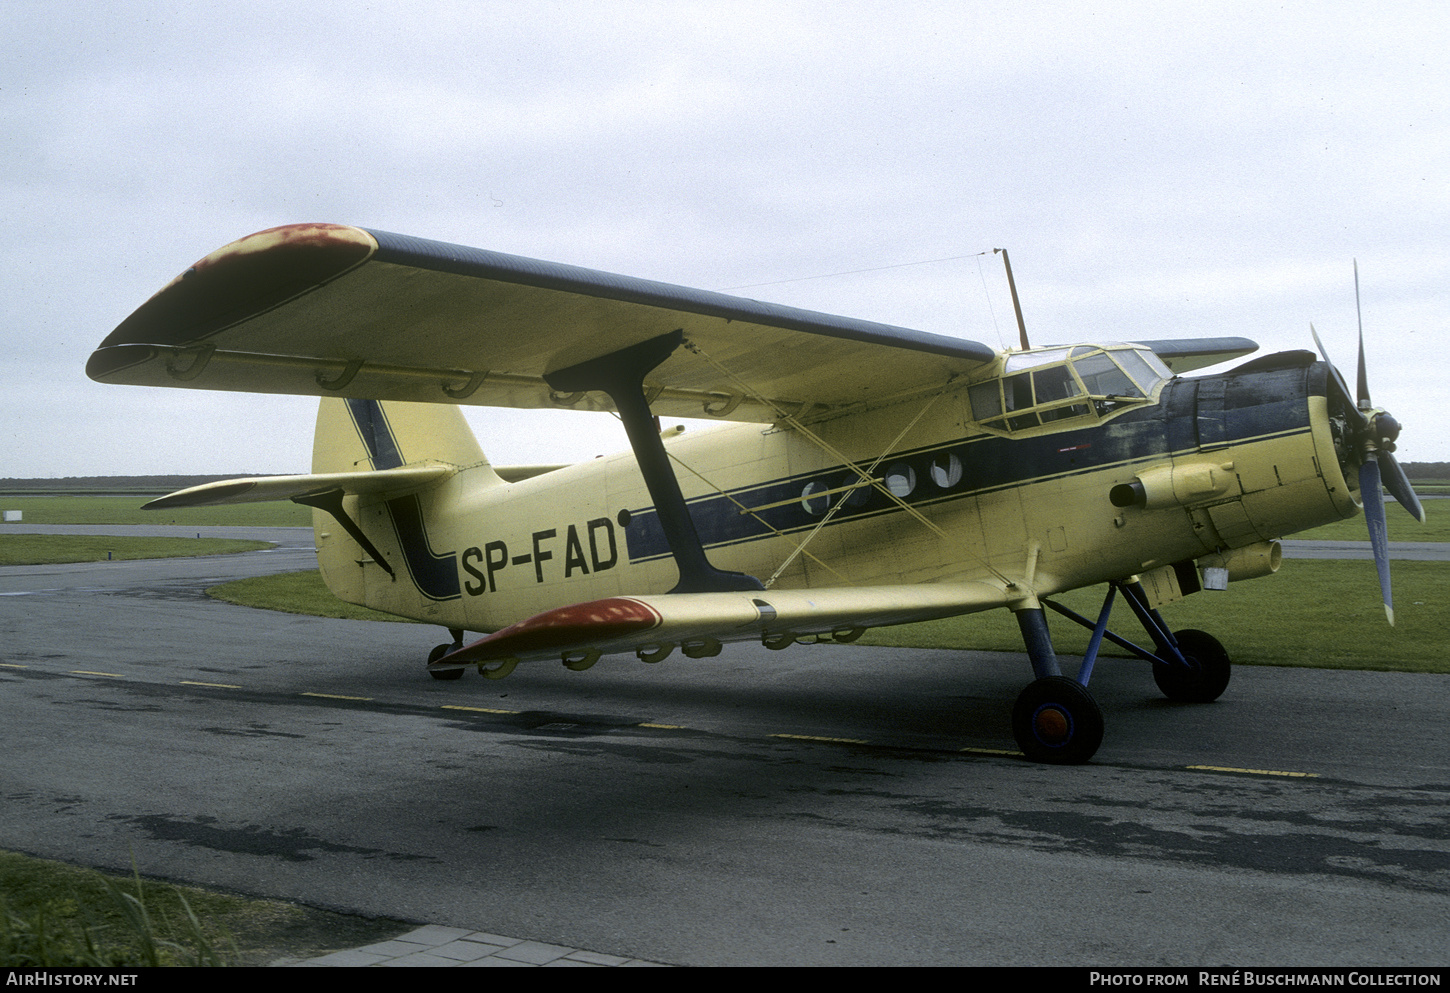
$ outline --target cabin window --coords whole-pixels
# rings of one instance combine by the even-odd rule
[[[1002,413],[1001,395],[998,380],[977,384],[969,388],[969,397],[972,409],[973,418],[978,421],[986,421],[998,416]]]

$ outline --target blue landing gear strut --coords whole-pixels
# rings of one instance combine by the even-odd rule
[[[1223,693],[1231,676],[1231,662],[1222,645],[1208,633],[1190,629],[1173,632],[1156,609],[1150,606],[1139,582],[1111,582],[1096,622],[1050,600],[1042,603],[1093,632],[1075,679],[1063,676],[1051,642],[1043,609],[1037,607],[1016,613],[1036,678],[1020,695],[1013,710],[1013,734],[1026,757],[1041,762],[1072,764],[1087,762],[1100,745],[1103,732],[1102,713],[1086,688],[1104,638],[1153,664],[1154,681],[1168,699],[1185,702],[1210,702]],[[1147,631],[1156,651],[1150,651],[1106,629],[1119,592]]]

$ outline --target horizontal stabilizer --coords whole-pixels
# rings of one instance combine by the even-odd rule
[[[456,467],[436,464],[398,467],[389,470],[255,477],[219,481],[184,489],[146,503],[142,509],[154,509],[287,500],[338,491],[351,495],[372,494],[405,495],[456,472]]]
[[[548,464],[492,466],[498,477],[506,482],[518,482],[569,467],[570,463],[562,463],[558,464]]]
[[[429,664],[430,671],[457,669],[476,663],[515,660],[564,660],[627,652],[663,657],[660,653],[678,645],[688,653],[711,654],[726,642],[759,640],[781,648],[798,638],[836,634],[837,640],[854,640],[864,629],[963,614],[1007,605],[1008,597],[1003,588],[985,583],[959,583],[779,591],[671,594],[637,597],[611,597],[547,611],[480,639]]]

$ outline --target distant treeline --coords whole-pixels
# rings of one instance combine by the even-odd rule
[[[1439,480],[1450,479],[1450,462],[1402,462],[1401,465],[1410,479],[1432,479]]]
[[[137,476],[91,476],[42,479],[0,478],[0,492],[14,494],[28,492],[44,493],[91,492],[99,491],[110,492],[136,491],[141,492],[168,492],[206,483],[256,474],[237,473],[224,475],[159,475]]]

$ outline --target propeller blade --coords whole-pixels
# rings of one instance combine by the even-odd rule
[[[1393,626],[1394,622],[1390,577],[1389,554],[1384,503],[1381,487],[1380,467],[1376,453],[1368,453],[1360,468],[1359,481],[1361,498],[1367,523],[1388,622]]]
[[[1384,485],[1404,509],[1421,523],[1425,521],[1425,511],[1406,474],[1393,455],[1382,451],[1379,456],[1383,461],[1382,468],[1384,476]]]
[[[1327,366],[1335,384],[1346,401],[1348,410],[1352,410],[1359,420],[1361,429],[1368,423],[1367,416],[1354,405],[1354,396],[1350,391],[1346,382],[1336,366],[1330,358],[1312,323],[1310,327],[1313,339],[1319,351]]]
[[[1356,309],[1359,333],[1358,350],[1358,368],[1357,395],[1358,404],[1362,409],[1372,407],[1367,382],[1365,353],[1357,262],[1354,259],[1354,277],[1356,301]]]

